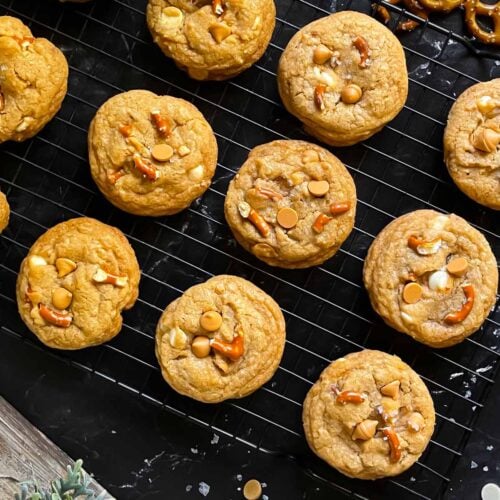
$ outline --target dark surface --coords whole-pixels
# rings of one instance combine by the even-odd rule
[[[87,469],[118,498],[201,498],[198,488],[201,480],[210,485],[209,499],[242,498],[237,488],[252,476],[268,484],[264,492],[270,499],[342,498],[339,487],[370,498],[439,498],[478,498],[482,484],[500,477],[500,434],[497,423],[500,403],[498,308],[479,332],[459,346],[437,352],[420,345],[382,325],[371,310],[361,283],[362,261],[373,238],[394,217],[420,207],[457,212],[482,230],[499,256],[498,215],[466,199],[452,184],[442,163],[441,142],[444,122],[455,97],[477,80],[500,76],[500,66],[491,60],[477,58],[452,34],[431,25],[403,37],[410,74],[410,94],[406,108],[386,129],[362,145],[335,151],[355,177],[359,198],[356,228],[339,253],[322,267],[292,272],[269,268],[251,257],[235,244],[223,219],[223,197],[228,183],[252,146],[281,137],[304,138],[299,126],[280,106],[274,76],[281,49],[299,27],[328,11],[347,7],[347,2],[291,0],[278,0],[278,22],[273,42],[262,61],[233,81],[219,84],[191,82],[151,42],[144,24],[144,0],[100,0],[84,6],[60,5],[52,1],[0,0],[0,12],[21,16],[38,36],[48,36],[65,52],[71,65],[69,92],[59,116],[30,142],[0,145],[0,186],[8,195],[13,211],[9,228],[0,238],[0,393],[72,457],[85,459]],[[307,391],[330,360],[365,346],[397,353],[423,376],[432,393],[438,414],[434,439],[418,464],[396,479],[371,483],[349,480],[324,465],[307,451],[301,428],[301,404]],[[118,212],[101,197],[88,174],[85,131],[96,110],[109,96],[134,87],[185,97],[199,106],[216,130],[220,150],[219,165],[212,188],[187,211],[170,218],[143,219]],[[191,285],[223,271],[248,278],[274,296],[286,313],[288,340],[281,366],[271,383],[242,401],[206,406],[174,394],[161,379],[154,356],[153,339],[155,325],[164,307]],[[124,330],[109,345],[78,352],[55,353],[38,345],[19,319],[13,299],[17,269],[32,242],[51,225],[84,213],[119,227],[130,237],[143,271],[139,303],[125,315]],[[461,17],[459,12],[435,22],[461,32]],[[367,13],[371,2],[360,0],[352,5]],[[210,443],[216,433],[219,443]]]

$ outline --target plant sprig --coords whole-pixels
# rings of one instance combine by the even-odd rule
[[[36,480],[23,481],[19,484],[20,488],[20,492],[15,494],[15,500],[105,500],[107,492],[103,492],[96,496],[95,492],[89,487],[92,480],[82,469],[83,461],[79,458],[72,467],[68,465],[66,475],[51,482],[49,488],[45,489],[41,487]]]

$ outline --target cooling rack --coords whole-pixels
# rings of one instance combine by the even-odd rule
[[[134,248],[142,268],[141,295],[135,307],[124,315],[123,331],[110,344],[82,351],[55,353],[72,365],[113,382],[153,404],[266,453],[297,461],[313,477],[331,485],[332,489],[359,498],[436,498],[443,496],[494,381],[499,365],[500,312],[496,307],[479,332],[454,348],[432,351],[389,329],[373,314],[361,282],[361,271],[366,251],[376,234],[394,218],[413,209],[428,208],[461,214],[485,234],[498,256],[498,217],[467,199],[451,184],[442,161],[441,140],[447,114],[456,96],[475,82],[500,76],[499,53],[474,44],[463,31],[460,12],[424,23],[418,31],[400,36],[406,53],[410,77],[410,96],[402,113],[379,134],[360,145],[336,151],[355,179],[359,197],[355,229],[336,256],[321,266],[307,270],[287,271],[268,267],[242,250],[234,241],[223,217],[223,200],[229,182],[253,146],[278,138],[306,138],[297,122],[281,106],[274,79],[278,61],[285,44],[301,26],[328,13],[349,8],[373,14],[371,1],[277,0],[278,20],[272,43],[262,60],[235,80],[221,83],[200,83],[189,79],[158,51],[147,32],[144,15],[146,0],[98,0],[86,5],[63,5],[50,1],[0,0],[0,14],[16,15],[29,24],[36,35],[48,37],[66,53],[70,66],[69,91],[59,115],[34,139],[21,144],[5,144],[0,147],[0,183],[13,208],[10,227],[0,238],[0,350],[3,335],[33,344],[48,355],[55,354],[37,343],[18,318],[15,302],[15,281],[20,262],[35,239],[52,225],[75,216],[88,215],[123,229]],[[398,354],[422,376],[432,393],[437,412],[436,431],[428,448],[416,465],[397,478],[369,483],[350,480],[323,465],[306,450],[301,427],[301,404],[309,388],[332,359],[366,347]],[[220,151],[218,167],[212,186],[203,197],[179,215],[156,219],[133,217],[111,207],[98,192],[89,175],[86,146],[87,128],[98,107],[111,95],[135,88],[146,88],[160,94],[170,94],[190,100],[200,108],[215,129]],[[248,398],[214,406],[203,405],[177,395],[163,382],[154,355],[154,326],[165,306],[189,287],[219,273],[237,274],[253,281],[277,300],[287,319],[287,344],[281,365],[271,382]],[[403,18],[416,16],[380,0],[393,13],[392,28]]]

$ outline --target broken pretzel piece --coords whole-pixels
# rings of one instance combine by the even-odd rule
[[[128,276],[119,276],[108,273],[101,268],[98,268],[93,277],[93,281],[100,284],[110,284],[122,288],[126,286],[128,282]]]
[[[444,319],[445,322],[451,325],[459,323],[465,320],[471,311],[473,306],[474,302],[475,295],[474,288],[471,284],[464,284],[462,287],[466,299],[461,309],[455,312],[447,314]]]
[[[371,54],[368,43],[364,37],[358,36],[353,42],[354,47],[359,51],[360,57],[359,67],[364,69],[368,67],[370,63],[370,56]]]
[[[326,85],[322,84],[318,84],[315,88],[314,93],[314,102],[316,106],[320,111],[325,111],[324,95],[326,91]]]
[[[386,437],[390,447],[390,458],[391,462],[395,463],[399,461],[401,457],[401,451],[400,442],[396,432],[391,427],[387,427],[382,429],[382,434]]]
[[[223,340],[217,339],[212,339],[210,342],[211,347],[216,351],[225,356],[233,361],[236,361],[242,357],[244,353],[244,341],[242,336],[237,334],[234,338],[232,342],[227,342]]]
[[[172,130],[172,125],[169,119],[162,116],[159,109],[155,109],[151,111],[151,117],[155,126],[159,133],[163,137],[167,137],[171,134]]]
[[[139,172],[151,181],[156,181],[159,176],[159,171],[147,160],[141,157],[139,154],[135,153],[133,156],[133,159],[135,167]]]
[[[325,225],[329,223],[333,218],[328,216],[324,214],[319,214],[312,226],[313,230],[317,233],[319,233],[323,232]]]
[[[437,253],[441,246],[441,239],[437,238],[433,240],[428,241],[418,237],[414,236],[410,236],[408,239],[408,246],[420,255],[431,255]]]
[[[336,397],[336,402],[344,405],[348,403],[359,404],[363,403],[366,399],[366,395],[353,391],[346,390],[338,393]]]
[[[330,205],[330,213],[333,215],[339,215],[347,212],[350,208],[350,202],[346,201],[348,202],[344,202],[334,203]]]
[[[224,7],[223,0],[212,0],[212,9],[213,13],[217,16],[222,16],[220,15],[224,14]]]
[[[119,170],[115,171],[108,171],[107,176],[108,181],[113,185],[122,177],[127,174],[126,173],[123,168]]]
[[[68,328],[71,324],[73,319],[72,315],[68,313],[63,313],[55,311],[45,305],[40,303],[39,306],[39,312],[41,317],[47,322],[56,326],[64,328]]]
[[[257,193],[264,197],[271,199],[273,201],[277,201],[283,199],[283,195],[280,193],[269,188],[261,187],[263,188],[258,188],[256,189]]]
[[[259,232],[263,237],[267,237],[270,232],[270,226],[261,215],[246,202],[240,202],[238,205],[238,210],[240,214],[243,218],[247,219],[256,227]]]

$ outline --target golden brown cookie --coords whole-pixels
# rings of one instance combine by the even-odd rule
[[[26,325],[42,342],[50,347],[73,350],[100,344],[109,340],[119,333],[122,325],[121,310],[131,308],[137,299],[140,272],[134,251],[121,231],[91,218],[76,218],[56,225],[43,234],[32,246],[26,258],[22,262],[17,282],[17,297],[19,312]]]
[[[329,144],[336,146],[347,146],[366,139],[380,130],[400,112],[406,100],[408,91],[408,78],[403,48],[397,38],[383,25],[367,15],[351,11],[342,11],[317,20],[304,27],[290,40],[280,60],[278,74],[279,93],[287,110],[303,122],[308,133]]]
[[[350,354],[331,363],[322,373],[319,379],[310,390],[304,402],[303,411],[303,424],[308,444],[316,454],[330,465],[349,477],[364,479],[374,479],[396,475],[405,471],[415,463],[428,445],[434,430],[435,416],[433,401],[426,386],[418,375],[398,357],[374,350],[365,350]]]
[[[236,276],[220,275],[192,287],[166,308],[158,324],[156,334],[156,353],[163,376],[170,386],[179,393],[207,403],[214,403],[233,398],[241,398],[253,392],[269,380],[277,369],[282,356],[285,342],[285,321],[280,308],[272,298],[250,282]]]
[[[96,184],[107,199],[122,210],[133,214],[155,216],[174,214],[186,208],[208,189],[217,164],[217,142],[210,126],[198,109],[185,100],[169,96],[160,96],[145,90],[134,90],[114,96],[104,103],[98,111],[90,126],[88,141],[91,172]]]
[[[7,199],[5,195],[5,194],[0,191],[0,234],[3,232],[8,225],[9,221],[10,213],[10,207]]]
[[[450,112],[444,136],[444,152],[446,164],[451,177],[458,187],[468,196],[477,202],[496,210],[500,210],[500,77],[493,80],[476,84],[463,92],[454,104]]]
[[[264,53],[269,43],[274,30],[276,10],[274,0],[149,0],[147,11],[147,22],[154,40],[165,54],[173,59],[180,68],[187,71],[190,77],[199,80],[223,80],[237,75],[255,63]]]
[[[35,38],[28,27],[18,19],[7,16],[0,16],[0,143],[9,140],[22,141],[32,137],[40,131],[57,113],[66,94],[68,75],[68,65],[64,54],[48,40],[44,38]]]
[[[463,219],[453,214],[446,215],[430,210],[419,210],[399,217],[383,229],[371,246],[365,261],[363,278],[373,307],[387,324],[423,343],[433,347],[447,347],[458,343],[478,329],[485,320],[495,302],[498,283],[498,274],[495,258],[488,243],[482,234],[471,226]]]
[[[335,254],[352,230],[356,211],[356,192],[353,180],[344,165],[326,149],[304,141],[280,140],[256,147],[250,153],[248,158],[230,184],[225,202],[226,219],[236,239],[243,247],[268,264],[285,268],[303,268],[321,264]]]

